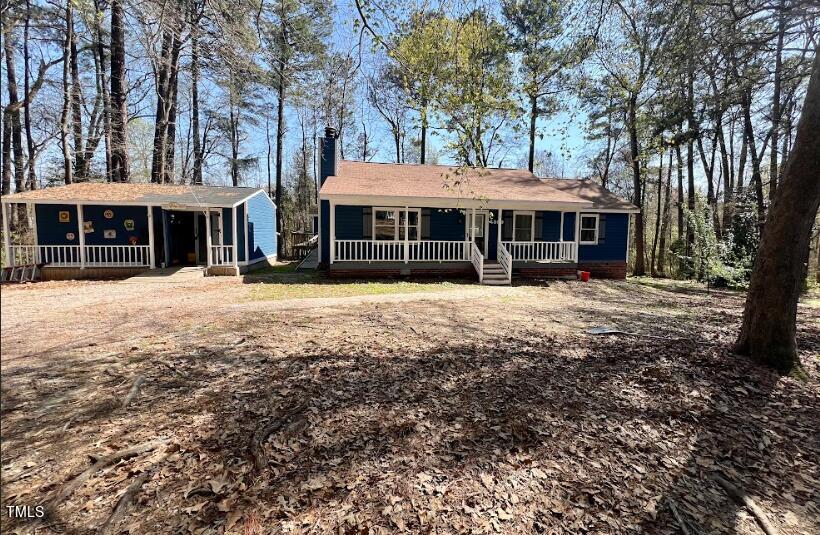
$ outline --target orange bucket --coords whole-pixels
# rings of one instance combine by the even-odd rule
[[[583,282],[588,282],[590,279],[590,272],[588,271],[580,271],[579,274],[579,279]]]

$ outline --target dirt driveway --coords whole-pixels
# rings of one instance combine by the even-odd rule
[[[168,285],[103,282],[46,283],[2,289],[2,525],[25,532],[92,533],[106,524],[120,499],[124,514],[108,526],[111,532],[162,533],[396,532],[680,532],[669,506],[697,532],[759,533],[747,509],[734,504],[712,479],[719,473],[751,496],[784,534],[820,532],[820,447],[816,432],[820,425],[820,314],[817,308],[800,306],[799,342],[808,377],[780,378],[728,352],[741,315],[742,296],[681,285],[628,282],[554,283],[550,285],[490,289],[468,284],[430,285],[404,291],[357,296],[357,286],[346,287],[343,296],[264,300],[270,280],[211,278]],[[49,505],[47,517],[38,521],[10,520],[5,505]],[[619,327],[636,335],[595,337],[584,331],[595,324]],[[127,406],[122,406],[137,379],[142,388]],[[71,483],[95,462],[79,485]]]

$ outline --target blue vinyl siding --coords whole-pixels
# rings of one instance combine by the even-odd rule
[[[233,245],[233,233],[232,208],[222,208],[222,222],[223,234],[222,239],[223,245]],[[240,221],[237,213],[237,222]]]
[[[608,261],[626,261],[626,248],[628,236],[628,228],[629,214],[601,213],[599,217],[599,240],[597,245],[579,245],[579,262]]]
[[[564,214],[564,227],[563,231],[564,235],[564,241],[574,241],[575,237],[575,212],[568,212]]]
[[[335,225],[336,239],[343,240],[358,240],[363,239],[363,206],[348,206],[340,205],[335,207]]]
[[[84,235],[86,245],[129,245],[129,237],[136,236],[138,245],[148,244],[148,220],[146,207],[139,206],[105,205],[85,205],[83,209],[83,218],[85,222],[91,222],[93,231]],[[37,235],[38,243],[42,245],[79,245],[79,231],[76,205],[63,205],[37,204],[35,208],[37,223]],[[70,215],[69,223],[59,223],[59,215],[60,211],[68,211]],[[134,220],[134,230],[125,230],[125,220]],[[105,230],[115,230],[117,235],[113,238],[105,238]],[[104,218],[104,213],[108,209],[114,213],[111,219]],[[74,233],[74,239],[69,241],[66,237],[68,233]]]
[[[245,261],[245,234],[244,229],[245,205],[244,203],[237,206],[237,226],[239,230],[237,237],[238,261]]]
[[[320,257],[322,262],[329,263],[330,259],[330,208],[329,201],[325,200],[320,200],[320,227]]]
[[[38,244],[45,245],[79,245],[79,236],[77,214],[77,210],[75,205],[67,205],[37,204],[35,208],[37,223],[37,236]],[[69,221],[65,223],[59,223],[59,211],[69,211]],[[66,234],[70,232],[74,234],[74,240],[66,240]]]
[[[465,238],[465,216],[457,209],[442,209],[434,208],[430,210],[430,240],[463,241]]]
[[[85,244],[90,245],[128,245],[130,236],[136,237],[140,245],[148,245],[148,233],[147,208],[143,206],[89,205],[83,207],[83,215],[84,221],[91,221],[95,232],[85,234]],[[135,227],[133,231],[126,230],[124,221],[129,219],[133,220]],[[104,230],[113,230],[117,233],[114,239],[105,239]],[[106,219],[103,213],[107,210],[111,210],[113,215],[112,219]]]
[[[276,218],[276,209],[270,201],[262,194],[256,194],[246,202],[248,213],[248,236],[250,261],[274,255],[277,251]]]
[[[560,241],[561,212],[553,211],[545,211],[540,212],[542,220],[541,241]]]

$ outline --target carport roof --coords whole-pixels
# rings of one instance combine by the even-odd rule
[[[208,207],[231,207],[264,190],[258,188],[156,184],[114,183],[83,182],[66,185],[51,187],[3,196],[2,202],[14,203],[53,204],[63,203],[72,204],[117,204]]]

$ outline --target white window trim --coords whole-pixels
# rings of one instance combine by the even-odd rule
[[[581,213],[579,217],[579,244],[586,245],[597,245],[599,240],[599,236],[600,222],[599,214]],[[595,218],[595,237],[593,241],[586,241],[580,240],[584,230],[583,223],[584,218]]]
[[[530,240],[525,241],[525,243],[534,241],[535,231],[534,233],[535,225],[535,211],[529,211],[513,210],[513,224],[512,241],[517,243],[516,234],[517,227],[516,225],[517,215],[531,215],[530,236]]]
[[[391,241],[389,240],[376,240],[376,217],[375,215],[376,211],[391,211],[396,212],[396,216],[394,219],[394,237],[392,241],[405,241],[399,238],[399,230],[400,212],[406,211],[404,207],[371,207],[371,240],[376,241]],[[417,212],[417,225],[408,225],[411,227],[417,227],[417,239],[408,239],[408,241],[421,241],[421,208],[408,208],[407,212]]]

